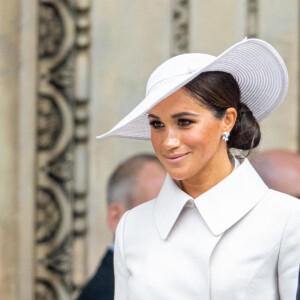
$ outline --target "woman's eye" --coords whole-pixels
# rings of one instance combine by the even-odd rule
[[[178,125],[182,127],[185,127],[190,125],[194,122],[193,121],[185,119],[179,119],[178,121]]]
[[[154,120],[156,121],[152,121],[149,123],[151,127],[152,126],[154,128],[158,129],[163,127],[164,126],[162,122],[158,121]]]

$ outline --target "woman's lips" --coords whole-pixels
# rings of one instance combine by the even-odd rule
[[[187,153],[177,154],[169,155],[165,155],[166,160],[170,163],[177,163],[183,160],[189,153],[188,151]]]

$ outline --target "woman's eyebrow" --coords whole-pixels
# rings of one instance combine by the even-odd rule
[[[148,119],[149,117],[159,120],[160,118],[159,117],[152,114],[148,114]]]
[[[178,118],[185,116],[198,116],[198,114],[189,112],[180,112],[182,113],[178,113],[171,116],[173,119]]]
[[[176,114],[175,114],[171,116],[174,119],[179,118],[185,116],[198,116],[198,114],[189,112],[181,112]],[[158,120],[161,119],[157,116],[152,114],[148,114],[148,118],[150,117]]]

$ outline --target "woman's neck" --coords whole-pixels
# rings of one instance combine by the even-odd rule
[[[180,181],[183,192],[184,191],[194,199],[198,197],[213,187],[220,182],[225,178],[232,172],[234,168],[229,159],[229,158],[224,161],[218,164],[220,167],[218,168],[209,166],[203,170],[198,174],[190,178]]]

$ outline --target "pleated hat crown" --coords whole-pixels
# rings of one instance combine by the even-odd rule
[[[173,57],[169,59],[154,70],[150,76],[147,83],[146,90],[146,98],[150,92],[154,90],[158,85],[163,83],[174,79],[177,77],[183,77],[187,75],[193,73],[198,71],[196,70],[202,69],[208,65],[211,62],[216,59],[216,57],[208,54],[196,53],[192,53],[188,54],[184,54]]]

